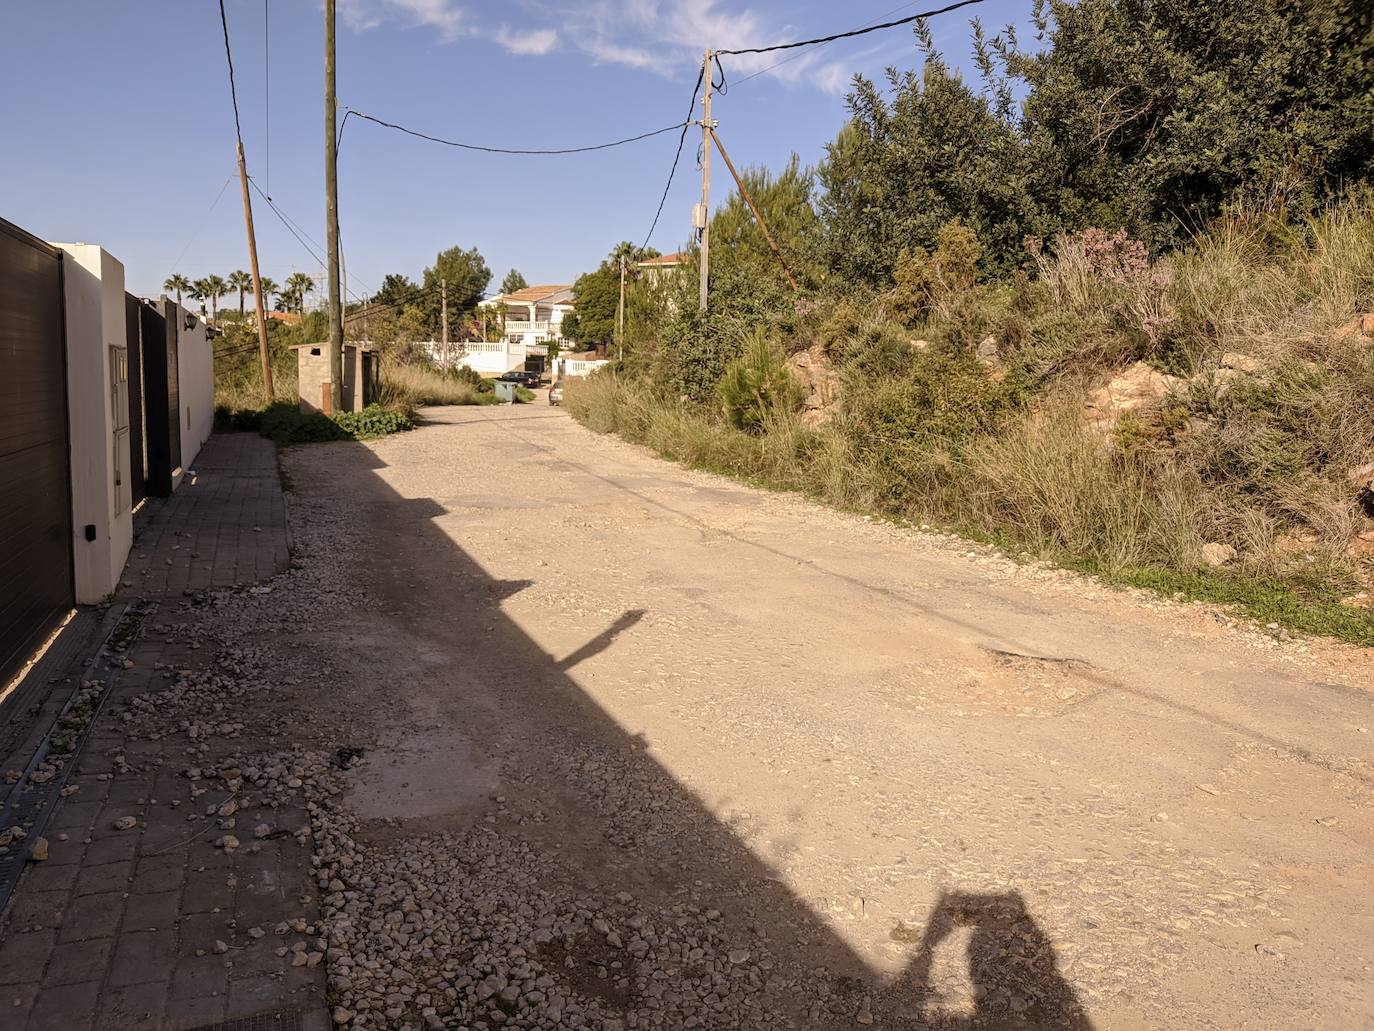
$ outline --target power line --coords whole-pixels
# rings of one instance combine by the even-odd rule
[[[250,177],[250,182],[281,220],[297,239],[317,261],[321,261],[319,256],[311,246],[307,246],[305,240],[320,250],[324,250],[323,246],[297,222],[276,205],[274,198],[267,194]],[[365,289],[371,292],[371,286],[356,275],[349,278],[357,280]]]
[[[737,86],[772,71],[804,56],[801,52],[785,58],[766,67],[743,77],[736,81],[733,85]],[[901,10],[914,6],[914,0],[901,4],[897,7],[883,13],[880,17],[886,17]],[[825,43],[821,43],[817,46],[828,45]]]
[[[964,7],[983,2],[983,0],[960,0],[941,8],[915,14],[899,19],[822,37],[756,48],[724,49],[715,52],[721,55],[738,55],[757,54],[830,43],[837,40],[855,37],[878,31],[901,26],[954,11]]]
[[[237,101],[234,71],[230,46],[224,0],[219,0],[219,9],[221,18],[231,94],[231,98],[234,114],[237,141],[242,147],[242,139],[239,112]]]
[[[678,123],[634,136],[605,143],[563,149],[527,149],[495,147],[465,143],[437,137],[394,123],[386,121],[345,106],[345,121],[350,114],[400,132],[433,142],[461,149],[491,153],[518,155],[560,155],[598,151],[636,142],[679,129],[685,129],[691,122]]]
[[[265,80],[264,95],[265,139],[265,172],[266,192],[270,195],[270,113],[271,109],[270,92],[270,33],[269,0],[264,0],[264,76]]]
[[[641,251],[646,248],[658,224],[676,173],[688,129],[693,124],[691,116],[696,104],[697,97],[703,84],[705,75],[705,66],[699,74],[689,104],[687,120],[682,123],[680,136],[672,165],[652,224],[640,249]]]
[[[178,255],[174,262],[169,275],[176,273],[185,255],[199,235],[209,217],[217,206],[235,175],[231,174],[225,180],[205,214],[198,223]]]
[[[314,242],[316,247],[320,246],[279,208],[271,197],[267,195],[254,179],[250,178],[250,183],[267,204],[269,208],[288,231],[307,252],[317,264],[322,265],[326,263],[307,240]],[[361,302],[362,298],[349,290],[355,300]],[[367,285],[355,276],[364,287],[370,290]]]

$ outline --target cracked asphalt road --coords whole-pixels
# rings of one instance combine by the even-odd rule
[[[487,849],[536,856],[534,882],[500,885],[501,901],[462,918],[479,922],[544,892],[543,906],[642,905],[649,913],[716,912],[724,923],[716,982],[743,964],[753,971],[737,992],[679,985],[687,953],[653,971],[595,956],[584,978],[572,944],[550,945],[543,964],[567,975],[564,996],[589,1000],[591,1026],[820,1026],[1374,1027],[1374,658],[1333,643],[1283,640],[1209,609],[1116,590],[943,536],[886,525],[677,467],[540,405],[428,409],[419,430],[378,441],[288,451],[294,533],[347,537],[355,615],[322,634],[343,674],[331,699],[372,741],[349,802],[380,857],[444,835],[496,834]],[[550,1027],[543,989],[517,1025]],[[464,868],[480,890],[480,863]]]

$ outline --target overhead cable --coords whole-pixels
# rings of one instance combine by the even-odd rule
[[[737,80],[733,85],[739,85],[775,70],[783,65],[799,59],[805,55],[801,52],[792,55],[751,73]],[[886,17],[899,11],[916,5],[912,2],[907,2],[883,13],[880,17]],[[827,44],[822,43],[817,45],[822,46]]]
[[[640,249],[641,251],[646,248],[658,224],[678,166],[688,128],[694,123],[691,116],[696,104],[697,97],[703,84],[705,75],[705,66],[699,73],[689,104],[687,120],[681,124],[681,133],[673,162],[657,210],[650,228]]]
[[[307,241],[308,237],[303,235],[305,230],[299,229],[295,224],[258,185],[251,176],[249,182],[267,204],[269,208],[288,231],[307,252],[317,264],[324,266],[327,262],[321,256]],[[352,294],[354,300],[361,302],[361,298],[351,291],[346,291]]]
[[[490,153],[520,155],[560,155],[598,151],[636,142],[686,127],[690,122],[678,123],[630,137],[599,144],[559,149],[530,149],[497,147],[460,142],[426,134],[399,124],[389,122],[345,106],[345,120],[352,115],[421,139],[461,149]]]
[[[264,0],[264,131],[265,157],[265,176],[266,190],[270,195],[270,122],[271,100],[270,69],[270,23],[269,0]]]
[[[228,67],[229,80],[236,131],[236,138],[241,148],[242,145],[241,127],[237,101],[234,70],[230,46],[224,0],[219,0],[219,9],[221,17],[225,50]]]
[[[173,263],[170,274],[176,274],[187,252],[198,237],[201,230],[217,206],[226,191],[228,186],[235,177],[235,173],[231,173],[224,181],[204,215],[197,224]]]
[[[823,44],[867,34],[873,32],[897,27],[951,12],[958,9],[983,2],[983,0],[960,0],[941,8],[918,13],[899,19],[822,37],[762,47],[733,49],[721,49],[714,52],[719,55],[737,55],[758,54]]]

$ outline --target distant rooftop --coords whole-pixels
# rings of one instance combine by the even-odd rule
[[[639,267],[673,267],[679,265],[685,259],[685,255],[680,252],[676,252],[642,260],[638,264]]]
[[[543,301],[561,292],[572,290],[571,284],[546,284],[526,287],[508,294],[502,294],[490,299],[491,302],[508,302],[527,303]]]

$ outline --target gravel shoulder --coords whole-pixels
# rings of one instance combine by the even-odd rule
[[[376,442],[295,448],[284,455],[301,568],[277,588],[304,617],[268,641],[316,671],[296,689],[301,720],[319,708],[333,738],[365,752],[313,817],[334,1016],[352,1027],[430,1027],[1373,1026],[1374,662],[1360,650],[1276,636],[1205,606],[1176,604],[1010,560],[966,542],[889,526],[675,467],[541,405],[427,410],[419,430]]]

